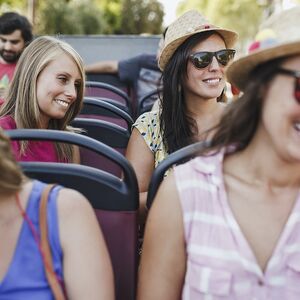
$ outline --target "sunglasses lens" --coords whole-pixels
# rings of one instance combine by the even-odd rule
[[[191,55],[191,60],[195,67],[200,69],[203,68],[207,67],[211,63],[214,56],[218,59],[217,60],[221,65],[226,66],[230,60],[234,58],[235,51],[231,49],[226,49],[215,52],[198,52]]]
[[[296,101],[300,104],[300,72],[282,68],[278,68],[277,71],[278,73],[283,74],[285,75],[294,77],[295,81],[294,90],[294,96]]]
[[[295,78],[295,87],[294,96],[297,102],[300,103],[300,78]]]
[[[234,55],[234,52],[231,50],[223,50],[216,52],[216,57],[219,63],[223,65],[224,66],[226,66],[231,59],[233,59]]]
[[[192,62],[196,68],[204,68],[208,66],[211,63],[213,55],[211,54],[213,53],[205,52],[198,52],[200,53],[195,53],[192,57]]]

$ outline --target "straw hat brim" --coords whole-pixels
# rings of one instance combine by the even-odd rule
[[[278,58],[291,55],[300,54],[300,41],[276,46],[257,51],[250,54],[237,60],[232,62],[228,67],[226,73],[228,81],[234,85],[242,91],[244,90],[247,84],[249,77],[250,73],[259,65],[268,61]]]
[[[213,28],[203,29],[204,28],[192,32],[182,36],[176,39],[165,46],[162,51],[159,58],[159,68],[163,71],[167,63],[174,53],[179,46],[183,43],[190,37],[198,33],[209,32],[215,32],[220,34],[223,38],[225,42],[227,48],[232,48],[237,40],[238,36],[238,34],[232,31],[225,29]]]

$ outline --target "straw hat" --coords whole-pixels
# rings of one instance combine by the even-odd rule
[[[186,40],[193,35],[197,34],[197,33],[214,31],[220,34],[223,38],[227,47],[229,48],[233,47],[237,39],[238,35],[233,31],[221,28],[218,27],[212,24],[203,16],[199,12],[195,10],[190,10],[182,15],[176,20],[168,26],[168,29],[166,33],[164,47],[160,55],[159,60],[159,66],[161,70],[163,70],[171,57],[179,46]]]
[[[249,54],[231,63],[227,70],[227,79],[241,90],[244,90],[251,72],[259,65],[273,59],[296,54],[300,54],[300,5],[289,10],[285,10],[278,14],[272,16],[262,24],[261,31],[257,34],[254,42],[249,46]]]

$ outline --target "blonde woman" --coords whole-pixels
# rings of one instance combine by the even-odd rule
[[[44,36],[36,39],[24,50],[18,62],[14,77],[12,81],[9,89],[7,98],[1,108],[0,113],[0,125],[3,129],[30,128],[41,129],[72,130],[69,124],[76,116],[81,108],[84,92],[85,78],[82,59],[76,51],[68,44],[55,38]],[[50,142],[34,142],[21,141],[21,142],[12,142],[13,150],[18,161],[50,161],[79,162],[79,153],[77,148],[67,144],[57,144]]]
[[[43,262],[39,241],[36,237],[39,237],[39,206],[41,194],[46,185],[39,181],[32,181],[25,177],[16,162],[12,154],[9,141],[0,129],[0,237],[1,241],[0,246],[0,299],[26,299],[37,300],[54,298],[45,274],[45,266]],[[110,300],[114,299],[114,292],[113,275],[108,252],[93,210],[84,196],[73,190],[56,186],[49,194],[47,209],[48,235],[52,255],[55,274],[63,283],[68,299],[97,299]]]

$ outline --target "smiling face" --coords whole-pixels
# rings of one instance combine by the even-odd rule
[[[296,100],[294,96],[295,78],[289,75],[277,73],[270,83],[263,101],[262,114],[261,120],[258,127],[258,131],[263,137],[266,143],[270,145],[280,158],[286,161],[300,162],[300,105]],[[285,59],[280,67],[287,70],[300,71],[300,55]]]
[[[25,46],[25,42],[22,36],[21,30],[16,30],[9,34],[0,34],[0,51],[1,59],[2,63],[7,64],[16,63],[20,56]]]
[[[66,54],[61,54],[54,60],[50,62],[40,74],[37,81],[37,100],[40,111],[41,120],[40,120],[42,128],[47,128],[50,119],[60,119],[64,118],[67,112],[76,100],[79,86],[82,84],[82,79],[76,63]]]
[[[202,69],[198,69],[194,66],[190,60],[188,60],[187,65],[187,75],[184,82],[183,89],[186,99],[189,99],[191,97],[196,97],[205,100],[215,99],[220,96],[225,86],[224,73],[224,66],[220,65],[215,56],[210,64],[206,67]],[[197,52],[206,51],[215,52],[226,48],[224,41],[218,34],[213,34],[206,39],[200,42],[194,47],[192,49],[191,54]]]

